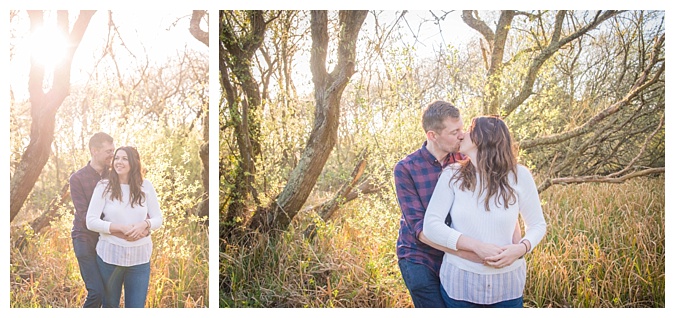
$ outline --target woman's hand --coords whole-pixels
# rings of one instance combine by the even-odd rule
[[[494,244],[479,242],[480,243],[474,244],[473,251],[480,258],[484,261],[491,257],[494,257],[502,253],[504,249],[501,247]]]
[[[490,266],[497,268],[501,268],[510,265],[522,256],[527,253],[527,245],[519,243],[517,244],[511,244],[503,247],[503,251],[497,255],[491,256],[485,258],[485,265]]]
[[[130,225],[130,228],[126,231],[124,233],[129,239],[127,240],[133,241],[137,240],[146,236],[148,225],[148,224],[144,219],[144,221],[136,223]]]

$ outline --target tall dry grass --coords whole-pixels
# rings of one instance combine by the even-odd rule
[[[547,236],[528,258],[528,278],[524,298],[525,307],[665,307],[665,206],[664,177],[634,179],[622,184],[588,184],[552,187],[541,195],[546,219],[549,225]],[[220,252],[220,307],[412,307],[412,303],[400,275],[395,250],[400,213],[392,190],[377,196],[365,197],[342,208],[338,220],[319,226],[314,240],[303,238],[302,231],[312,216],[306,216],[297,221],[290,230],[278,236],[254,234],[245,242],[227,242]]]
[[[526,286],[526,301],[532,307],[665,307],[665,178],[636,178],[623,184],[587,184],[553,188],[542,195],[549,226],[546,238],[528,259],[528,282]]]
[[[12,246],[10,250],[10,308],[46,308],[81,307],[87,294],[72,247],[70,232],[72,225],[72,214],[70,207],[62,210],[60,216],[44,233],[36,235],[25,229],[15,231],[11,237],[16,237],[24,230],[27,239],[22,247]],[[151,275],[146,307],[181,308],[208,307],[208,229],[202,225],[204,221],[192,216],[186,216],[180,204],[163,205],[164,223],[162,227],[152,233],[153,245],[153,254],[151,260]]]

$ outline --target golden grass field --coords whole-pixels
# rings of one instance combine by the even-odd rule
[[[524,294],[524,307],[572,307],[576,308],[641,307],[664,308],[665,302],[665,178],[661,177],[632,179],[622,184],[585,184],[552,187],[540,195],[549,228],[546,237],[528,258],[528,280]],[[231,242],[220,255],[220,307],[348,307],[353,308],[376,307],[413,307],[400,274],[395,253],[399,213],[395,198],[382,196],[365,197],[344,207],[338,220],[319,226],[317,236],[312,240],[303,239],[301,222],[295,223],[297,230],[291,230],[276,238],[258,234],[246,248]]]

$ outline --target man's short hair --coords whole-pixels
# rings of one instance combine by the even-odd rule
[[[445,127],[443,121],[449,117],[451,117],[459,120],[460,116],[459,110],[455,106],[448,102],[438,100],[429,104],[424,111],[422,118],[422,125],[425,132],[432,131],[441,132]]]
[[[102,147],[103,143],[107,142],[112,144],[113,142],[113,138],[109,135],[105,133],[101,132],[98,132],[91,137],[89,141],[89,149]]]

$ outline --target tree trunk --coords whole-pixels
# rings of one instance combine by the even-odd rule
[[[221,10],[220,17],[220,63],[221,81],[231,118],[229,124],[234,127],[239,155],[235,168],[234,188],[229,192],[230,202],[223,218],[225,228],[223,232],[228,233],[229,229],[240,225],[245,218],[247,205],[252,199],[257,202],[257,197],[253,188],[255,180],[255,159],[261,155],[260,138],[260,125],[257,113],[262,104],[261,94],[258,85],[254,79],[253,72],[251,68],[253,56],[263,42],[266,28],[263,11],[247,11],[248,30],[243,26],[238,34],[232,22],[227,20],[227,13]],[[238,86],[230,81],[230,76],[237,78]],[[243,92],[244,98],[239,98],[238,85]]]
[[[198,217],[209,217],[209,143],[208,138],[205,143],[200,146],[199,154],[202,165],[201,177],[204,190],[204,199],[200,203],[198,209]],[[208,128],[206,134],[204,135],[208,135]]]
[[[201,178],[204,191],[204,198],[199,204],[197,213],[199,217],[208,217],[209,213],[209,119],[208,104],[205,112],[206,114],[204,123],[204,131],[203,135],[204,143],[200,146],[199,155],[202,165]],[[203,10],[193,10],[191,18],[189,31],[194,37],[208,47],[209,45],[209,34],[207,31],[203,31],[200,27],[201,20],[205,16],[207,12]]]
[[[43,87],[45,76],[45,68],[36,61],[31,60],[31,67],[29,75],[29,89],[31,108],[31,124],[30,141],[10,181],[10,222],[16,217],[32,189],[49,157],[51,146],[54,136],[54,129],[56,112],[70,92],[70,72],[73,56],[95,11],[81,11],[73,27],[72,32],[68,32],[69,23],[67,11],[57,11],[57,26],[68,35],[71,45],[62,63],[55,68],[53,78],[52,87],[48,92],[44,92]],[[43,25],[43,11],[29,11],[32,32]]]
[[[301,158],[298,164],[291,173],[288,183],[280,194],[272,201],[271,205],[264,209],[259,209],[253,217],[250,224],[251,228],[266,231],[273,229],[285,229],[304,204],[312,190],[337,140],[337,131],[339,123],[340,102],[342,93],[355,70],[356,39],[368,11],[340,11],[339,16],[338,62],[334,70],[329,74],[326,69],[326,59],[328,47],[328,20],[326,11],[311,11],[311,22],[312,46],[310,65],[313,78],[316,109],[315,107],[314,125]]]

